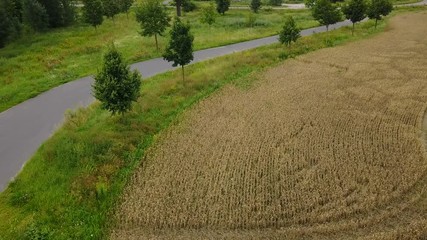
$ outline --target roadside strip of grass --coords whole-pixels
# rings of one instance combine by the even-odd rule
[[[323,33],[303,38],[289,50],[279,44],[275,44],[218,58],[188,66],[185,87],[182,83],[180,72],[174,71],[155,76],[144,81],[141,88],[141,97],[131,112],[123,116],[112,116],[107,112],[100,109],[97,103],[93,104],[88,108],[68,113],[64,125],[48,140],[40,148],[17,177],[0,196],[0,239],[107,239],[109,228],[114,224],[113,211],[126,183],[136,166],[144,163],[144,153],[155,141],[157,135],[179,118],[182,112],[227,84],[233,84],[243,89],[250,87],[264,69],[278,64],[286,58],[303,54],[312,51],[370,37],[384,30],[386,25],[383,20],[375,31],[372,20],[357,26],[354,37],[351,36],[351,29],[347,27],[327,33]]]
[[[156,50],[154,37],[142,37],[139,33],[141,29],[135,18],[134,13],[130,12],[129,18],[124,14],[118,15],[113,23],[110,19],[105,19],[104,23],[96,30],[90,26],[78,23],[71,27],[54,30],[44,33],[28,35],[0,49],[0,112],[61,84],[94,74],[101,63],[102,53],[109,42],[114,41],[118,49],[129,63],[137,62],[161,56],[167,41],[169,29],[166,30],[164,37],[159,37],[159,44],[161,51]],[[256,15],[256,20],[252,27],[247,25],[249,10],[230,10],[223,16],[218,16],[215,23],[211,26],[200,23],[201,9],[183,15],[182,20],[191,24],[191,31],[195,37],[194,48],[200,50],[269,36],[277,34],[280,30],[286,17],[292,15],[302,29],[318,26],[318,22],[313,19],[309,10],[262,11]],[[174,16],[175,9],[169,9],[170,17]]]

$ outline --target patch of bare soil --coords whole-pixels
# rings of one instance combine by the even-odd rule
[[[374,38],[334,48],[321,50],[286,62],[282,65],[265,73],[262,80],[249,90],[228,87],[201,103],[185,115],[182,121],[163,134],[148,154],[127,189],[117,213],[118,224],[111,238],[122,239],[286,239],[300,238],[333,239],[357,238],[370,239],[427,239],[427,197],[425,192],[427,163],[422,128],[427,101],[427,13],[400,15],[392,19],[388,31]]]

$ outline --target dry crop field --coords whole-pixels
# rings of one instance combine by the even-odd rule
[[[116,214],[117,224],[111,235],[113,239],[136,239],[153,238],[176,239],[289,239],[298,238],[333,239],[360,238],[364,239],[427,238],[427,196],[425,192],[427,161],[423,137],[423,119],[427,104],[427,27],[427,12],[399,16],[392,19],[386,32],[371,39],[319,51],[291,60],[262,74],[256,84],[248,90],[230,86],[202,102],[184,115],[181,120],[158,138],[157,143],[149,152],[127,188]]]

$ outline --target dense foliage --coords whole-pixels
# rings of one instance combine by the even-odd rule
[[[262,5],[261,0],[251,0],[250,6],[251,10],[255,13],[258,13],[259,9],[260,11],[261,5]]]
[[[209,26],[211,25],[215,22],[216,16],[214,4],[213,6],[212,4],[206,7],[202,8],[202,11],[201,22],[204,23],[208,24]]]
[[[75,7],[72,0],[0,0],[0,47],[4,47],[6,43],[20,36],[24,25],[35,31],[43,31],[49,28],[54,28],[68,26],[75,20]]]
[[[216,0],[216,9],[218,13],[224,15],[226,11],[230,10],[229,9],[230,4],[230,0]]]

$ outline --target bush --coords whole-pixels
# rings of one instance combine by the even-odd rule
[[[230,4],[230,0],[216,0],[217,7],[216,8],[218,13],[224,15],[226,11],[230,10],[229,9]]]
[[[201,23],[207,23],[205,24],[211,25],[215,22],[216,16],[215,9],[216,8],[212,5],[209,6],[202,9]]]
[[[196,5],[190,0],[184,0],[182,4],[183,10],[185,12],[190,12],[195,10],[196,9]]]
[[[258,13],[259,9],[260,11],[261,5],[262,5],[261,0],[252,0],[250,6],[251,9],[254,13]]]

